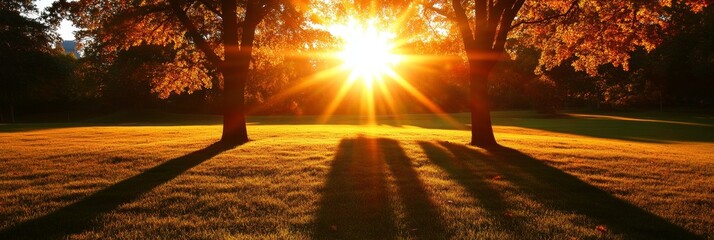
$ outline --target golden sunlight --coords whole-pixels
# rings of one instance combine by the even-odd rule
[[[341,51],[335,55],[344,62],[342,68],[352,71],[351,78],[361,79],[366,86],[371,87],[373,81],[378,81],[397,64],[401,60],[401,56],[392,52],[396,44],[392,42],[396,36],[394,33],[378,29],[372,21],[362,23],[352,18],[346,25],[333,25],[327,30],[333,35],[343,40],[343,46]]]
[[[263,106],[271,106],[271,102],[279,102],[296,93],[311,87],[319,85],[327,81],[343,81],[337,90],[333,92],[334,96],[320,115],[317,122],[326,123],[345,102],[357,103],[362,124],[369,125],[377,125],[377,105],[381,106],[379,112],[383,114],[389,114],[398,124],[402,124],[399,115],[403,98],[395,95],[394,90],[404,93],[415,100],[427,110],[435,114],[457,128],[465,127],[447,114],[399,73],[398,68],[408,63],[415,70],[415,65],[425,60],[434,60],[429,57],[401,54],[397,51],[409,42],[408,36],[398,36],[393,31],[401,26],[408,15],[413,13],[411,5],[398,19],[394,19],[388,26],[378,23],[377,19],[365,20],[350,18],[346,21],[337,21],[333,19],[320,19],[319,22],[332,22],[327,25],[315,24],[311,27],[328,32],[339,41],[339,49],[335,52],[309,52],[304,55],[340,60],[341,64],[325,69],[307,77],[300,83],[283,91],[275,96],[271,97]],[[355,95],[355,90],[360,91]],[[360,88],[358,82],[362,83]]]

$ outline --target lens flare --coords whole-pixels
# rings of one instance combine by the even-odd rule
[[[393,42],[396,36],[394,33],[380,30],[376,27],[374,21],[367,21],[365,25],[354,19],[350,19],[346,25],[333,25],[327,29],[332,35],[340,38],[343,42],[342,50],[335,55],[343,61],[343,68],[352,71],[353,76],[361,80],[366,87],[371,89],[374,81],[378,81],[387,72],[391,71],[394,66],[400,62],[402,57],[397,54],[393,53],[395,46]]]
[[[410,65],[409,69],[419,69],[418,64],[431,61],[440,58],[436,56],[414,55],[405,55],[397,52],[410,41],[402,36],[398,38],[394,31],[404,25],[408,16],[416,11],[415,5],[410,5],[399,17],[390,22],[390,26],[381,26],[376,19],[368,20],[359,20],[351,17],[345,21],[318,19],[321,24],[310,25],[315,29],[327,32],[338,40],[339,50],[334,52],[308,52],[299,54],[307,58],[338,60],[339,64],[306,77],[298,84],[285,90],[270,98],[263,106],[267,108],[278,102],[282,101],[294,94],[322,85],[327,82],[342,81],[340,85],[318,119],[319,123],[326,123],[345,102],[353,102],[359,99],[360,115],[363,119],[362,124],[373,125],[377,124],[377,105],[384,107],[379,109],[390,111],[397,124],[402,124],[398,110],[403,108],[404,92],[427,110],[435,114],[457,129],[462,129],[466,127],[454,119],[422,93],[406,79],[400,75],[398,69]],[[395,87],[401,89],[397,95],[391,93]],[[361,92],[352,91],[356,88],[360,88]],[[322,25],[326,22],[333,22],[329,25]]]

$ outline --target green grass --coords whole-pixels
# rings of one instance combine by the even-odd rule
[[[213,116],[191,116],[151,113],[121,114],[82,123],[0,125],[0,239],[24,238],[119,239],[152,238],[318,238],[322,239],[463,238],[648,239],[714,238],[714,118],[710,115],[649,113],[605,114],[581,113],[546,118],[529,112],[495,112],[494,117],[496,136],[503,148],[483,149],[468,146],[469,133],[431,115],[404,115],[397,119],[381,117],[379,126],[360,126],[358,116],[338,116],[324,124],[315,124],[315,117],[251,117],[249,128],[252,141],[237,147],[214,144],[220,136],[220,118]],[[455,118],[465,123],[469,115],[456,113]]]

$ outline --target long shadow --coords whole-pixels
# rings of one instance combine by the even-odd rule
[[[20,223],[12,227],[0,231],[0,239],[48,239],[63,238],[70,234],[80,232],[93,226],[91,222],[101,214],[114,210],[121,204],[130,202],[144,193],[148,192],[160,185],[170,181],[184,172],[227,150],[237,146],[218,142],[208,146],[202,149],[174,159],[169,160],[138,175],[128,178],[76,202],[46,215]]]
[[[543,118],[536,115],[526,115],[521,116],[493,118],[493,125],[512,126],[585,136],[638,142],[659,143],[665,143],[675,141],[714,142],[714,136],[710,133],[714,131],[714,121],[694,121],[694,116],[689,116],[671,117],[660,114],[651,116],[652,119],[646,118],[626,118],[627,114],[609,115],[596,115],[603,118],[585,117],[578,115],[567,115],[561,118]]]
[[[482,153],[468,146],[446,142],[440,142],[443,146],[455,156],[463,161],[478,162],[492,167],[501,173],[503,177],[511,181],[542,202],[554,208],[566,211],[573,211],[587,216],[604,225],[615,234],[622,234],[629,239],[697,239],[702,238],[660,217],[627,202],[617,198],[608,193],[558,169],[511,148],[499,146],[488,149],[487,154]]]
[[[437,206],[428,195],[426,191],[423,183],[419,178],[417,173],[413,167],[411,159],[407,156],[397,140],[379,138],[377,142],[391,172],[395,178],[399,193],[406,212],[407,222],[410,232],[410,237],[421,239],[441,239],[450,237],[443,225],[443,220],[437,210]]]
[[[393,210],[389,203],[384,168],[384,159],[380,157],[376,141],[360,137],[355,139],[344,139],[339,143],[337,152],[333,161],[317,215],[314,237],[318,239],[394,239],[396,235],[396,229],[394,222]]]
[[[500,176],[494,169],[482,164],[472,164],[462,157],[453,155],[443,148],[434,143],[421,141],[417,144],[419,144],[431,162],[443,169],[448,174],[450,178],[458,182],[468,193],[471,197],[481,204],[486,212],[494,218],[495,223],[504,226],[509,226],[512,230],[516,231],[525,227],[509,215],[509,209],[501,193],[484,180]]]
[[[393,239],[401,235],[414,239],[436,239],[448,237],[442,219],[437,210],[436,204],[431,200],[409,158],[396,140],[380,138],[371,138],[360,137],[353,139],[343,139],[340,143],[328,177],[326,187],[317,217],[315,233],[315,238],[322,239]],[[397,190],[403,205],[406,217],[406,232],[400,234],[395,224],[394,209],[390,206],[387,188],[386,174],[387,168],[393,175],[396,181]]]
[[[714,119],[710,113],[691,114],[683,113],[656,113],[652,112],[636,113],[610,113],[606,115],[602,113],[586,114],[565,114],[554,116],[538,114],[531,111],[493,111],[492,116],[493,126],[511,126],[601,138],[614,139],[638,142],[665,143],[678,141],[714,142]],[[197,125],[216,125],[221,123],[220,116],[205,115],[175,114],[152,111],[125,111],[83,122],[65,123],[21,124],[0,124],[0,133],[26,132],[62,128],[106,126],[174,126]],[[467,130],[471,128],[466,124],[470,122],[470,115],[466,113],[453,113],[449,115],[464,125],[455,126],[433,114],[406,114],[401,116],[399,122],[391,115],[377,115],[377,123],[396,127],[413,126],[430,129]],[[250,123],[256,125],[310,125],[318,123],[318,116],[253,116],[248,119]],[[322,124],[339,125],[355,125],[365,122],[362,117],[355,115],[337,115]],[[705,116],[699,119],[696,115]]]

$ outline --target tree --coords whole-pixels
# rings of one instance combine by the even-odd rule
[[[576,57],[572,64],[576,70],[585,71],[592,75],[597,74],[597,69],[601,64],[610,63],[617,67],[628,68],[629,53],[640,47],[651,50],[662,40],[658,32],[667,27],[669,17],[664,10],[674,4],[684,5],[696,12],[702,10],[706,5],[705,0],[664,1],[642,1],[620,0],[609,1],[587,0],[560,0],[538,1],[514,0],[451,0],[450,2],[440,1],[423,4],[426,9],[452,22],[461,39],[470,70],[469,83],[472,133],[471,144],[478,146],[489,146],[497,144],[492,131],[488,97],[488,77],[494,67],[507,53],[507,39],[514,39],[520,44],[538,49],[542,52],[538,67],[546,70],[559,65],[565,60]]]
[[[61,0],[52,5],[51,10],[58,13],[69,13],[68,17],[83,30],[78,33],[78,37],[83,44],[98,44],[103,51],[114,52],[134,46],[145,45],[170,46],[177,51],[175,60],[166,64],[154,77],[152,87],[163,98],[172,93],[190,92],[204,88],[223,86],[223,131],[221,141],[238,144],[248,141],[245,112],[245,89],[256,39],[268,35],[282,28],[296,28],[300,20],[299,3],[276,0],[177,0],[133,1],[113,0],[109,1],[87,0],[72,2]]]
[[[102,84],[102,97],[114,106],[129,106],[136,109],[140,106],[146,106],[155,99],[151,95],[151,84],[152,76],[166,69],[161,67],[175,58],[175,51],[170,47],[150,45],[139,45],[118,52],[114,60],[103,75],[101,80]]]
[[[714,102],[714,98],[711,94],[714,90],[714,41],[714,6],[708,6],[704,11],[698,14],[692,14],[681,9],[674,8],[672,19],[673,26],[667,33],[663,42],[656,50],[643,57],[645,61],[641,69],[648,80],[652,81],[659,93],[660,104],[679,107],[684,106],[694,106],[703,107],[707,105],[711,106]]]
[[[37,10],[30,0],[8,0],[0,2],[0,56],[3,60],[0,64],[0,98],[3,104],[0,107],[0,122],[9,120],[11,122],[15,122],[15,105],[19,100],[23,98],[30,83],[37,79],[37,74],[30,69],[37,69],[38,61],[48,60],[48,55],[51,51],[50,42],[55,38],[50,32],[49,27],[40,21],[26,17],[26,14],[37,13]],[[9,112],[9,119],[5,119],[3,112]]]

